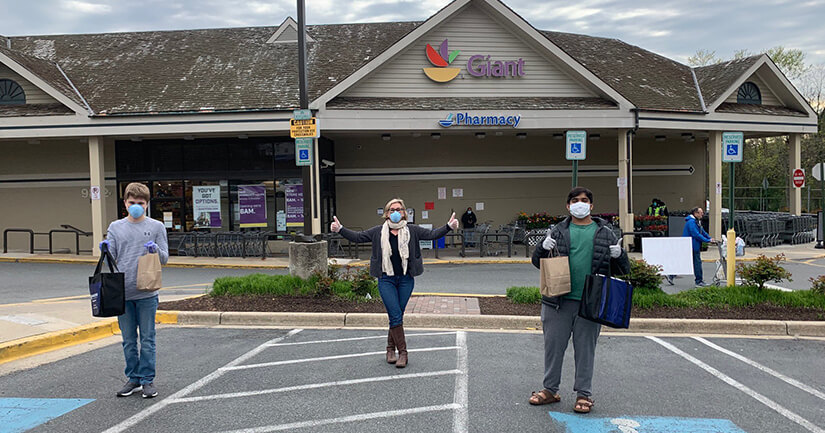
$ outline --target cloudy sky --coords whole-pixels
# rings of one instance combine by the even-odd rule
[[[616,38],[683,62],[698,49],[715,51],[720,58],[730,58],[735,50],[746,49],[757,52],[779,45],[803,50],[809,64],[825,63],[825,0],[579,0],[573,6],[569,0],[508,0],[504,2],[539,29],[561,31]],[[0,34],[10,36],[56,34],[278,25],[287,16],[296,16],[294,0],[0,0],[6,18],[0,26]],[[308,24],[423,20],[447,4],[450,0],[306,0]]]

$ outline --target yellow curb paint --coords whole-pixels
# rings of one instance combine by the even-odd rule
[[[104,338],[120,332],[116,320],[104,320],[90,324],[30,337],[14,340],[0,344],[0,364],[23,358],[79,344]]]
[[[178,311],[157,311],[155,321],[159,324],[178,324]]]

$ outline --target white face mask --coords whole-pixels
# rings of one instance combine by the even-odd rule
[[[582,202],[578,202],[570,205],[570,212],[573,217],[580,219],[586,218],[590,214],[591,208],[590,204]]]

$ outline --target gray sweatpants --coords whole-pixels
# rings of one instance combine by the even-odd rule
[[[596,345],[600,331],[602,325],[579,317],[578,313],[580,301],[565,299],[561,298],[558,309],[543,303],[541,309],[541,317],[544,339],[545,363],[545,371],[543,383],[544,388],[555,394],[559,392],[564,356],[572,333],[574,351],[575,367],[575,377],[574,390],[578,396],[585,396],[589,397],[593,394],[591,386],[594,367],[594,361]]]

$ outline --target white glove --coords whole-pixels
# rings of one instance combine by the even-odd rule
[[[621,245],[620,247],[621,241],[621,240],[618,241],[620,242],[615,245],[610,245],[609,248],[611,258],[618,258],[621,256],[622,250]]]
[[[551,236],[549,231],[547,235],[542,244],[542,247],[546,250],[552,250],[556,247],[556,242]]]
[[[455,218],[455,212],[453,212],[447,224],[453,231],[457,230],[459,225],[459,221]]]
[[[336,216],[333,216],[334,221],[331,223],[330,228],[331,231],[336,233],[340,231],[343,226],[342,225],[339,221]]]

